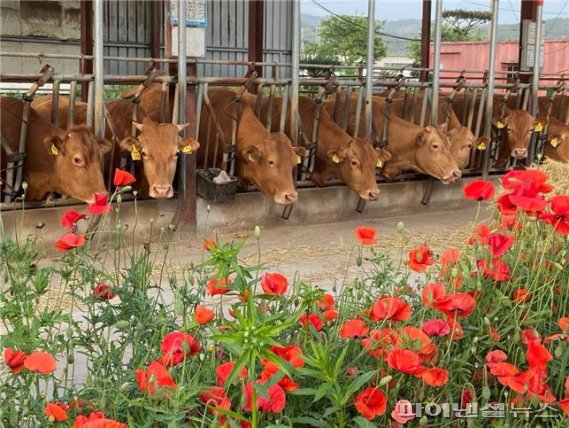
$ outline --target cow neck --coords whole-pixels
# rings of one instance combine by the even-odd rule
[[[416,142],[417,135],[423,128],[395,116],[391,118],[388,136],[388,142],[386,149],[392,154],[392,158],[388,163],[392,168],[396,167],[402,170],[413,170],[417,168],[415,160]]]
[[[239,122],[238,128],[237,147],[242,148],[253,145],[257,145],[251,142],[258,141],[262,141],[270,137],[269,133],[255,115],[252,109],[248,106],[242,104],[242,110]]]
[[[329,117],[325,115],[321,115],[319,125],[317,145],[317,153],[322,157],[328,159],[327,154],[329,150],[338,149],[349,143],[352,138],[337,124]]]

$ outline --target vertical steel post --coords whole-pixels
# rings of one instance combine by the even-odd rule
[[[373,81],[373,77],[374,55],[375,47],[374,43],[375,39],[375,0],[368,0],[368,46],[367,53],[366,76],[365,120],[366,125],[365,132],[366,137],[370,138],[372,133],[372,111]]]
[[[182,124],[186,123],[186,105],[187,83],[187,68],[186,45],[186,14],[187,0],[178,0],[178,90],[178,112],[177,123]],[[183,204],[186,198],[186,157],[181,155],[180,163],[179,186],[179,194],[180,204]],[[186,130],[182,130],[182,135],[186,136]]]
[[[542,43],[541,34],[542,26],[543,4],[543,0],[536,0],[536,19],[535,34],[534,57],[534,65],[532,75],[532,87],[531,114],[535,117],[537,116],[538,106],[538,97],[540,74],[541,41]]]
[[[423,0],[422,13],[421,40],[421,68],[428,69],[430,65],[430,52],[431,30],[431,22],[432,0]],[[428,81],[429,72],[425,70],[421,72],[420,82],[424,82]]]
[[[431,109],[431,123],[438,123],[438,111],[440,76],[440,58],[442,30],[442,12],[443,0],[436,0],[435,33],[434,47],[433,64],[432,100]]]
[[[495,79],[496,48],[497,42],[497,33],[499,4],[499,0],[492,0],[492,14],[490,40],[489,61],[488,70],[486,106],[485,127],[483,135],[491,136],[492,127],[493,107]],[[487,178],[490,165],[490,147],[484,151],[484,160],[482,172],[483,178]]]
[[[95,77],[94,75],[95,87],[94,130],[97,138],[104,138],[105,133],[104,106],[104,66],[103,37],[104,33],[103,22],[103,0],[95,0],[94,3],[95,9],[94,18],[94,31],[95,35],[94,40],[94,61]]]
[[[299,68],[300,60],[300,0],[293,0],[293,32],[292,47],[291,92],[290,109],[291,137],[293,145],[296,146],[298,142],[298,132],[299,128],[298,119],[298,107],[300,66]]]

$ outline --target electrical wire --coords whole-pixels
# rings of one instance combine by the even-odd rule
[[[367,28],[342,16],[335,13],[321,4],[315,0],[312,0],[313,3],[319,7],[335,17],[352,25],[359,28],[367,30]],[[420,42],[421,39],[405,37],[406,36],[400,36],[379,31],[375,31],[375,33],[383,36],[402,40],[411,41],[416,41]]]

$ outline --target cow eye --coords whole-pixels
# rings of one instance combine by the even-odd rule
[[[528,132],[528,134],[532,134],[533,133],[533,129],[530,129]]]
[[[437,150],[441,147],[439,145],[435,143],[436,144],[432,144],[432,148],[435,150]]]
[[[73,159],[73,163],[77,166],[81,166],[83,165],[83,161],[81,157],[77,156],[74,156]]]
[[[143,149],[141,150],[141,154],[143,157],[147,157],[148,156],[147,152]]]
[[[357,166],[358,164],[357,160],[351,160],[352,167],[353,166]]]
[[[271,166],[272,166],[276,163],[272,160],[268,160],[268,164]]]

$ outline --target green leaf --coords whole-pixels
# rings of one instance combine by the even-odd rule
[[[362,428],[374,428],[378,426],[376,425],[364,418],[360,416],[358,416],[352,419],[352,421],[358,426]]]
[[[317,389],[313,402],[316,402],[323,398],[331,388],[332,387],[330,384],[326,383],[324,383]]]
[[[250,356],[250,352],[244,352],[237,360],[226,381],[226,384],[231,384],[241,370],[247,363],[249,360]]]
[[[377,370],[366,372],[360,375],[355,378],[346,390],[342,402],[344,405],[354,394],[357,391],[365,384],[370,381],[373,377],[377,375]]]
[[[323,423],[323,421],[318,419],[306,416],[302,417],[293,418],[291,421],[294,423],[309,425],[315,427],[321,427]]]

